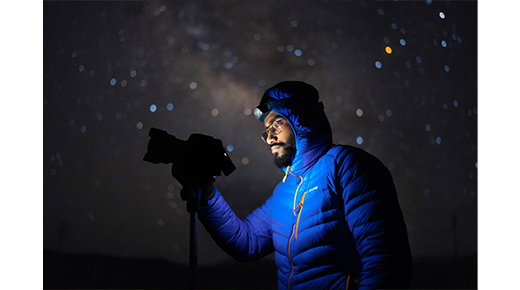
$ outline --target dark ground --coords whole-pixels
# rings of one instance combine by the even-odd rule
[[[173,263],[160,259],[147,259],[127,258],[90,254],[64,254],[53,251],[43,251],[43,261],[45,266],[43,270],[44,278],[43,289],[134,289],[138,288],[155,289],[189,289],[189,266]],[[414,260],[414,272],[411,289],[477,289],[477,256],[452,258],[418,258]],[[272,260],[261,260],[256,262],[248,263],[231,262],[211,267],[207,266],[199,267],[199,288],[204,289],[277,289],[276,269]]]

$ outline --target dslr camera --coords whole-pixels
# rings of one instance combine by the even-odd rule
[[[188,176],[201,179],[214,180],[216,176],[220,176],[222,171],[227,176],[233,172],[236,168],[230,158],[223,146],[222,141],[211,136],[200,134],[191,134],[186,141],[179,139],[163,130],[157,129],[152,127],[149,132],[150,139],[147,148],[147,152],[142,160],[156,164],[163,163],[167,164],[172,163],[172,174],[174,177],[183,176]]]

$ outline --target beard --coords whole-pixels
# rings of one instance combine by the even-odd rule
[[[277,167],[281,169],[291,165],[293,159],[296,153],[296,148],[294,140],[291,140],[287,143],[278,143],[273,145],[279,145],[283,148],[282,152],[276,152],[274,155],[274,162]]]

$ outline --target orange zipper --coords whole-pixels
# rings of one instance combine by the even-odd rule
[[[288,290],[290,290],[290,285],[292,276],[294,272],[294,266],[291,257],[291,242],[292,238],[294,235],[294,225],[293,227],[293,232],[289,240],[288,250],[288,254],[289,260],[291,264],[291,273],[288,280]]]
[[[287,175],[290,174],[296,177],[300,177],[300,182],[297,187],[294,197],[293,208],[293,213],[296,217],[296,211],[299,207],[300,208],[300,212],[299,212],[296,225],[293,225],[293,232],[289,240],[288,251],[288,257],[291,264],[291,273],[289,277],[288,284],[288,290],[290,290],[290,285],[291,279],[294,273],[294,265],[291,256],[291,241],[294,236],[296,241],[297,237],[297,232],[299,220],[301,212],[301,208],[303,205],[303,199],[305,195],[305,192],[302,196],[300,203],[296,207],[296,200],[299,188],[303,182],[303,178],[290,172],[290,167],[287,167],[287,170],[285,176],[283,180],[285,182]]]
[[[305,196],[307,192],[303,193],[299,203],[296,207],[296,200],[298,192],[300,186],[303,182],[303,177],[294,174],[289,171],[290,167],[287,167],[286,173],[283,179],[284,184],[289,173],[294,176],[300,178],[300,182],[297,188],[294,196],[293,209],[293,213],[296,217],[296,211],[299,209],[297,220],[296,224],[293,227],[293,231],[289,240],[288,249],[288,257],[291,264],[291,273],[288,280],[288,290],[290,290],[291,284],[291,279],[294,273],[294,265],[291,256],[291,243],[293,236],[297,241],[297,237],[300,217],[303,209],[303,205]],[[350,278],[350,273],[347,278],[346,285],[346,290],[348,290],[349,286]]]

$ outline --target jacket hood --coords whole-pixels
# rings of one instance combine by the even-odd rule
[[[330,124],[325,114],[323,104],[319,100],[319,95],[317,90],[313,86],[303,82],[297,81],[284,81],[266,90],[262,97],[260,104],[255,110],[254,114],[258,120],[263,122],[265,118],[270,112],[274,112],[285,118],[289,123],[295,135],[296,145],[296,154],[290,166],[292,172],[297,172],[304,171],[315,163],[320,156],[332,145],[332,134]]]

